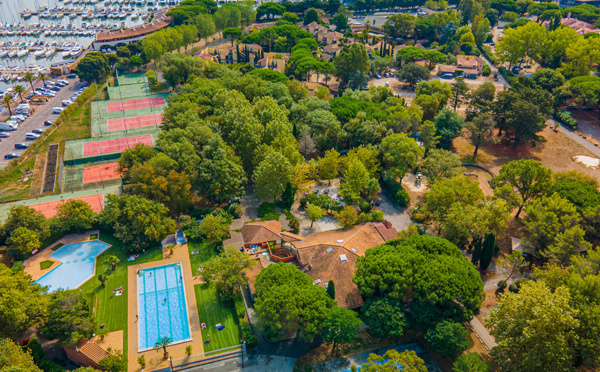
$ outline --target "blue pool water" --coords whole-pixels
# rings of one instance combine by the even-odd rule
[[[37,280],[36,283],[42,286],[47,286],[50,293],[62,289],[67,290],[76,288],[94,276],[96,257],[111,246],[107,243],[97,240],[89,241],[65,245],[49,256],[62,262],[55,268]]]
[[[184,232],[176,232],[176,238],[177,244],[184,244],[186,243],[186,239],[183,233]]]
[[[152,348],[161,337],[169,337],[173,343],[191,339],[182,275],[180,264],[167,265],[149,268],[140,270],[137,276],[138,306],[138,315],[139,347],[140,351]]]

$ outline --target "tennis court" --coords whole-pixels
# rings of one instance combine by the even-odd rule
[[[154,146],[154,142],[151,134],[142,135],[129,137],[106,140],[84,143],[83,146],[83,157],[89,157],[107,154],[118,153],[133,147],[137,144],[140,143],[150,146]]]
[[[144,73],[138,73],[124,74],[120,75],[117,71],[117,80],[119,85],[128,85],[133,84],[148,83],[148,80]]]
[[[50,218],[54,217],[57,213],[56,209],[59,205],[63,204],[67,201],[72,200],[81,200],[89,204],[94,211],[98,213],[102,211],[103,207],[103,194],[97,194],[95,195],[90,195],[86,196],[78,197],[55,201],[30,205],[30,207],[38,211],[42,212],[46,218]]]
[[[156,126],[161,125],[162,121],[162,114],[152,114],[146,115],[124,118],[108,119],[108,131],[119,131],[150,126]]]
[[[120,173],[117,170],[119,163],[116,162],[94,166],[88,166],[83,169],[83,183],[85,184],[110,180],[117,179],[121,177]]]
[[[138,84],[131,84],[125,85],[111,86],[107,87],[110,99],[119,99],[121,100],[126,99],[137,98],[151,95],[151,89],[147,83],[140,83]]]
[[[164,98],[159,96],[160,97],[153,97],[137,99],[111,102],[106,102],[106,109],[108,113],[120,111],[126,111],[139,109],[143,108],[160,107],[167,105]]]

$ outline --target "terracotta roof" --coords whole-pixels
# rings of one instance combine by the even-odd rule
[[[480,57],[468,55],[458,55],[457,58],[457,66],[464,67],[475,68],[480,65],[483,64],[483,60]]]
[[[90,342],[86,339],[83,339],[77,346],[78,351],[83,354],[96,363],[99,364],[100,360],[109,356],[108,352],[95,342]]]
[[[280,233],[280,234],[282,237],[284,242],[288,242],[300,240],[303,240],[307,237],[289,232],[285,231]]]
[[[325,288],[330,280],[334,282],[335,290],[335,298],[338,303],[338,306],[353,309],[363,305],[363,301],[357,285],[352,281],[356,267],[357,255],[349,254],[343,247],[330,247],[326,245],[309,247],[303,253],[311,263],[310,270],[306,271],[306,267],[303,271],[315,281],[315,285],[319,285]]]
[[[331,44],[322,48],[322,50],[326,53],[334,55],[337,52],[342,49],[338,44]]]
[[[256,222],[248,223],[243,226],[241,230],[242,236],[245,244],[255,244],[278,240],[282,240],[281,233],[281,224],[277,221],[263,221],[261,222]]]
[[[142,36],[166,27],[173,21],[172,17],[165,15],[173,7],[168,7],[154,13],[154,17],[152,22],[144,25],[122,30],[111,31],[105,32],[101,32],[96,35],[96,42],[102,42],[109,41]]]
[[[251,293],[254,294],[256,293],[255,288],[255,281],[256,277],[261,271],[263,267],[264,267],[260,258],[266,256],[260,255],[256,258],[251,258],[256,260],[257,262],[252,269],[247,269],[246,271],[246,275],[248,279],[248,284],[250,288]]]

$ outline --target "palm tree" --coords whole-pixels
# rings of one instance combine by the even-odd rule
[[[38,76],[38,80],[42,81],[44,88],[46,88],[46,81],[50,79],[51,78],[44,73],[39,73]]]
[[[13,88],[14,92],[18,94],[21,101],[23,101],[23,99],[22,94],[26,92],[26,89],[21,85],[15,85]]]
[[[7,95],[6,94],[3,98],[3,102],[6,107],[8,108],[10,116],[12,116],[12,112],[10,106],[14,101],[11,96]]]
[[[33,93],[34,90],[33,85],[33,83],[36,79],[32,73],[30,72],[25,72],[23,76],[23,80],[27,81],[30,85]]]
[[[163,350],[163,355],[164,359],[168,359],[168,353],[166,348],[172,341],[172,339],[168,337],[164,336],[166,337],[159,338],[157,342],[155,344],[156,349],[157,347],[157,352],[161,347]]]
[[[105,263],[109,263],[111,266],[113,271],[114,270],[116,269],[116,264],[120,262],[119,258],[117,256],[113,255],[106,257],[104,261]]]
[[[98,280],[102,283],[102,286],[105,286],[106,281],[108,278],[108,276],[104,274],[102,274],[98,276]]]

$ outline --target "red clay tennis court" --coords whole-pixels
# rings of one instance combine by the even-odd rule
[[[31,205],[31,209],[32,208],[43,213],[46,218],[50,218],[54,217],[57,213],[56,209],[59,205],[64,203],[70,200],[81,200],[89,204],[94,211],[98,213],[102,211],[103,207],[103,194],[95,194],[97,195],[92,195],[50,202]]]
[[[137,128],[160,125],[162,122],[162,114],[152,114],[134,117],[111,119],[108,120],[108,131],[117,131],[128,130],[133,128]]]
[[[127,100],[112,102],[107,102],[107,112],[127,111],[129,110],[142,109],[154,107],[160,107],[166,105],[164,97],[151,97],[139,99]]]
[[[83,170],[83,184],[105,181],[120,178],[121,174],[117,171],[118,165],[117,161],[113,163],[105,164],[102,165],[85,167]]]
[[[83,154],[84,157],[88,157],[121,152],[127,149],[132,148],[137,144],[140,143],[150,146],[154,146],[154,145],[151,133],[145,135],[135,136],[123,138],[84,143]]]

